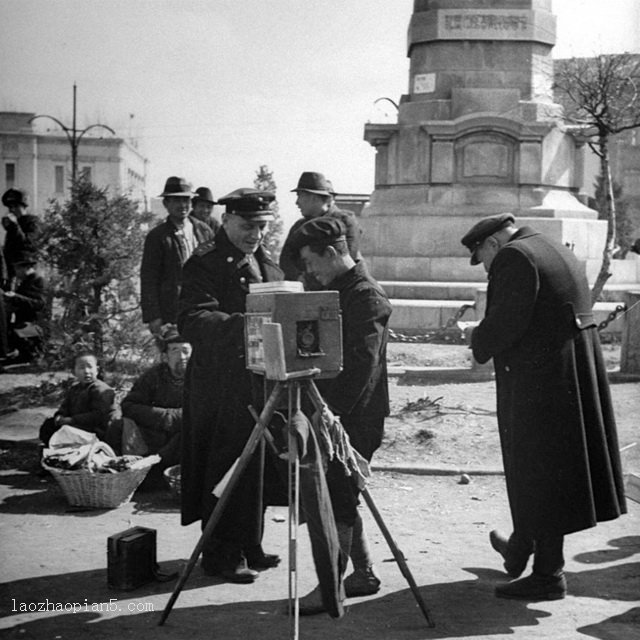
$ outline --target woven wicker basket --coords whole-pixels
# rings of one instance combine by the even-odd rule
[[[149,456],[139,460],[134,468],[116,473],[107,473],[93,472],[86,470],[64,470],[49,466],[42,462],[42,466],[51,473],[58,483],[70,505],[77,506],[99,508],[116,508],[128,502],[149,471],[152,465],[159,460],[158,456]]]
[[[180,465],[175,465],[165,469],[163,473],[165,479],[168,484],[171,491],[175,496],[179,498],[181,494],[181,469]]]

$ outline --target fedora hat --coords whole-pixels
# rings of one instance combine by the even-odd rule
[[[178,196],[185,197],[192,197],[194,194],[192,190],[192,185],[183,178],[174,176],[171,176],[166,180],[164,190],[159,197],[174,197]]]
[[[200,187],[195,190],[195,194],[193,198],[192,197],[192,202],[200,201],[207,202],[211,204],[217,204],[213,197],[211,190],[207,187]]]
[[[237,215],[252,221],[269,221],[274,219],[274,214],[271,208],[271,204],[275,201],[275,194],[268,191],[257,190],[254,188],[240,188],[226,195],[218,200],[218,204],[225,206],[225,213]]]
[[[296,188],[292,190],[292,192],[305,191],[316,194],[328,196],[335,195],[331,181],[326,178],[322,173],[314,172],[303,172],[300,177]]]
[[[7,207],[16,204],[24,206],[28,206],[28,198],[26,192],[20,189],[10,188],[3,194],[2,199],[2,204]]]

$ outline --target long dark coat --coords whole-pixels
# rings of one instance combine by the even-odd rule
[[[568,248],[552,241],[530,228],[524,226],[499,251],[490,266],[486,316],[472,334],[473,355],[481,364],[493,357],[496,375],[498,421],[508,494],[515,531],[535,539],[544,534],[562,535],[592,527],[599,521],[614,519],[626,511],[614,414],[596,326],[593,320],[589,290],[583,267]]]
[[[245,303],[250,283],[256,281],[242,252],[230,242],[223,227],[212,242],[202,244],[184,266],[178,325],[181,335],[191,343],[193,350],[186,373],[183,409],[183,447],[181,477],[182,521],[185,525],[207,516],[212,508],[210,493],[240,454],[255,424],[247,408],[250,403],[256,405],[263,400],[256,391],[261,379],[247,370],[245,365],[244,324]],[[247,546],[259,543],[260,535],[252,541],[261,523],[261,511],[259,490],[261,469],[258,462],[252,462],[241,478],[230,507],[215,531],[218,538],[233,538]],[[264,281],[282,280],[282,272],[260,247],[255,254]]]
[[[335,279],[327,288],[339,291],[343,332],[343,370],[337,377],[317,381],[318,389],[333,412],[339,415],[354,447],[369,460],[379,446],[383,436],[384,418],[389,415],[389,402],[386,353],[388,338],[388,322],[392,311],[390,302],[381,286],[369,276],[363,264],[359,261],[352,269]]]
[[[143,322],[147,323],[160,317],[163,323],[177,323],[178,302],[182,279],[182,268],[188,257],[177,235],[177,228],[168,218],[148,232],[145,239],[141,267],[141,302]],[[193,225],[193,232],[198,245],[214,238],[214,233],[208,225],[194,218],[189,218]]]

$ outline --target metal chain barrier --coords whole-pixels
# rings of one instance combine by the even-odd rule
[[[456,325],[467,310],[475,308],[475,304],[463,304],[456,312],[453,316],[449,318],[444,326],[436,329],[430,330],[423,334],[411,335],[402,334],[391,329],[389,331],[389,339],[394,342],[411,343],[441,343],[466,344],[463,331]]]
[[[433,343],[466,344],[463,331],[457,325],[457,323],[468,309],[476,308],[474,304],[463,304],[453,316],[449,318],[444,326],[436,329],[430,330],[423,334],[409,335],[397,332],[389,328],[389,340],[393,342],[408,343]],[[627,305],[623,303],[618,305],[597,327],[598,331],[602,331],[619,316],[627,311]]]
[[[624,304],[617,305],[615,309],[608,315],[606,319],[599,323],[597,327],[598,331],[602,331],[621,314],[627,311],[627,305],[623,303]]]

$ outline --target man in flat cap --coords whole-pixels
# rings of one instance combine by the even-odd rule
[[[200,519],[204,528],[216,504],[212,491],[239,457],[255,424],[247,406],[262,404],[262,378],[246,370],[244,338],[245,300],[252,282],[282,280],[282,273],[262,245],[268,223],[275,218],[270,208],[275,198],[273,193],[243,187],[218,200],[225,208],[222,218],[222,228],[213,240],[200,246],[184,266],[178,325],[180,333],[192,345],[193,351],[188,367],[185,384],[181,473],[182,522],[185,526]],[[258,577],[258,570],[277,566],[279,557],[263,553],[261,545],[263,525],[263,452],[258,450],[239,480],[231,498],[231,505],[224,513],[211,538],[204,544],[202,564],[205,573],[238,583],[251,583]]]
[[[321,216],[305,222],[291,238],[291,245],[304,266],[306,272],[314,277],[324,289],[338,290],[342,320],[343,352],[343,370],[336,378],[317,381],[317,387],[332,412],[339,416],[353,447],[369,462],[382,441],[385,417],[389,415],[386,351],[388,338],[388,324],[392,309],[384,290],[367,272],[362,262],[356,262],[349,252],[346,229],[342,221],[334,217]],[[344,580],[346,596],[351,597],[371,595],[379,590],[381,581],[374,570],[361,515],[357,510],[358,492],[353,478],[331,472],[327,475],[341,550],[345,557],[344,567],[351,557],[354,571]],[[304,615],[324,612],[319,590],[315,589],[301,601],[300,610]]]
[[[38,247],[36,246],[39,223],[37,216],[28,213],[29,202],[26,192],[20,189],[10,188],[2,195],[2,204],[8,209],[8,213],[2,219],[2,224],[5,231],[4,256],[8,270],[9,281],[10,287],[16,276],[15,263],[24,252],[35,252]]]
[[[190,184],[183,178],[172,176],[167,179],[164,190],[160,195],[163,199],[163,204],[168,214],[167,219],[155,227],[147,234],[144,245],[141,268],[141,302],[143,322],[147,323],[152,334],[157,335],[163,325],[177,323],[177,309],[182,277],[182,267],[198,245],[213,238],[214,234],[210,227],[201,221],[189,217],[189,211],[193,194]]]
[[[491,546],[503,557],[505,570],[515,580],[496,587],[496,596],[524,600],[559,599],[565,596],[567,588],[564,572],[563,543],[565,535],[595,526],[597,522],[615,519],[626,512],[614,415],[585,270],[571,250],[529,227],[516,228],[514,216],[508,213],[482,218],[461,240],[471,252],[471,264],[483,264],[488,273],[487,306],[485,316],[470,336],[474,358],[482,364],[493,357],[496,376],[498,421],[509,504],[514,530],[508,539],[496,531],[490,533]],[[533,553],[533,570],[530,576],[519,579]]]
[[[317,290],[323,287],[311,276],[306,273],[295,251],[291,245],[291,240],[299,228],[309,220],[320,217],[327,217],[340,220],[346,228],[347,245],[351,256],[355,261],[363,260],[359,249],[360,239],[362,233],[356,217],[351,211],[339,209],[334,203],[335,193],[331,182],[322,173],[306,171],[302,173],[296,187],[291,191],[297,194],[296,204],[300,210],[302,217],[294,222],[282,247],[279,262],[287,280],[303,280],[306,290]]]
[[[211,191],[208,187],[200,187],[195,190],[195,194],[191,200],[192,208],[189,215],[206,224],[211,228],[214,234],[217,233],[220,227],[220,222],[213,216],[213,207],[216,204]]]

